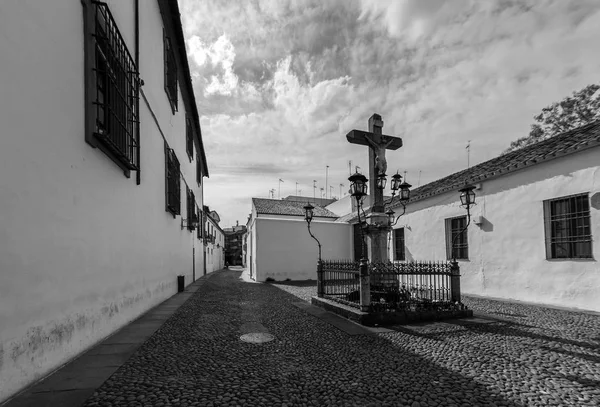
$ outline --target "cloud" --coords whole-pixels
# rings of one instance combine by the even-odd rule
[[[413,185],[421,169],[421,185],[466,167],[465,141],[471,140],[471,165],[495,157],[514,140],[527,134],[533,117],[543,107],[599,80],[600,54],[594,51],[600,31],[600,3],[594,0],[485,1],[463,0],[360,0],[350,1],[284,0],[237,2],[180,0],[196,98],[212,177],[206,184],[206,199],[212,206],[228,208],[222,217],[225,226],[245,217],[251,195],[267,197],[269,189],[278,188],[277,178],[283,178],[282,195],[295,193],[296,181],[305,194],[312,194],[312,179],[324,187],[327,164],[329,185],[347,184],[348,161],[367,169],[367,148],[346,143],[345,134],[352,129],[367,129],[367,120],[374,112],[383,115],[385,134],[403,137],[404,147],[388,154],[389,169],[407,170]],[[248,198],[247,206],[233,205],[227,199],[239,200]]]

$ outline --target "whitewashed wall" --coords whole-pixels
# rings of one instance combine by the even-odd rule
[[[224,246],[224,235],[222,231],[217,227],[215,222],[212,219],[208,218],[211,225],[212,225],[215,236],[215,243],[208,243],[206,248],[208,253],[207,258],[207,273],[211,273],[215,271],[220,270],[224,268],[224,261],[225,259],[223,250]]]
[[[192,278],[192,249],[196,247],[196,276],[202,275],[202,246],[195,233],[180,229],[180,216],[175,219],[165,211],[165,177],[163,140],[145,102],[140,102],[142,184],[136,185],[134,172],[129,180],[118,167],[98,149],[94,149],[84,141],[84,73],[82,5],[79,1],[61,0],[42,2],[35,0],[9,0],[0,2],[0,55],[11,55],[2,59],[0,74],[0,279],[0,402],[40,378],[175,293],[177,275],[184,274],[188,285]],[[185,150],[185,108],[179,95],[179,112],[172,114],[163,86],[162,25],[157,2],[141,2],[141,77],[145,82],[144,91],[164,133],[180,160],[183,177],[194,190],[202,208],[202,189],[196,186],[195,162],[189,163]],[[134,51],[134,0],[112,0],[109,4],[132,55]],[[181,211],[185,214],[185,185],[182,180]]]
[[[468,229],[469,261],[460,261],[462,292],[467,293],[553,305],[600,311],[600,270],[596,259],[600,256],[600,214],[599,210],[600,190],[600,149],[594,148],[525,169],[481,184],[481,189],[475,191],[477,204],[472,211],[474,216],[482,215],[485,220],[479,227],[472,222]],[[587,192],[594,199],[590,209],[594,259],[568,260],[546,260],[543,209],[543,200]],[[400,219],[396,228],[405,226],[406,254],[408,260],[445,260],[446,252],[444,219],[467,214],[459,204],[459,192],[454,192],[436,196],[407,206],[407,214]]]
[[[264,281],[270,277],[278,281],[288,279],[295,280],[316,279],[316,271],[318,255],[318,246],[308,232],[306,223],[302,217],[269,216],[265,219],[260,214],[252,229],[252,234],[256,247],[256,281]],[[311,229],[313,233],[322,244],[322,259],[348,259],[351,255],[351,247],[348,243],[351,239],[351,225],[343,223],[337,223],[315,219],[311,224]]]

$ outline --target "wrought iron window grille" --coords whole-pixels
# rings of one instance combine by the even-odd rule
[[[447,259],[450,260],[454,259],[463,260],[468,260],[468,235],[465,227],[467,223],[467,216],[461,216],[459,217],[451,218],[445,220],[446,238],[446,245]]]
[[[184,219],[182,219],[182,229],[185,225],[190,232],[194,230],[198,224],[198,220],[197,215],[195,210],[196,208],[195,196],[192,190],[186,185],[186,207],[187,217],[184,222]]]
[[[173,149],[166,147],[166,210],[171,213],[174,217],[180,214],[180,205],[181,207],[180,196],[181,192],[180,187],[180,165]]]
[[[194,153],[194,148],[193,131],[192,120],[188,117],[186,117],[186,151],[188,155],[190,162],[192,162]]]
[[[544,201],[544,213],[545,233],[546,255],[547,259],[584,259],[593,258],[592,253],[592,240],[590,216],[590,209],[588,193]]]
[[[126,170],[139,170],[139,155],[137,135],[137,129],[139,125],[139,115],[137,109],[140,82],[138,70],[122,36],[106,3],[98,1],[91,1],[93,17],[93,28],[91,27],[93,42],[93,63],[91,68],[95,75],[87,79],[93,81],[92,103],[94,107],[92,133],[97,144],[112,159],[118,163]]]
[[[164,33],[164,40],[164,86],[172,109],[173,115],[178,109],[178,98],[177,89],[178,77],[176,60],[174,51],[171,43],[171,39]]]
[[[394,242],[395,246],[394,255],[394,261],[406,261],[405,254],[405,241],[404,228],[394,229]]]

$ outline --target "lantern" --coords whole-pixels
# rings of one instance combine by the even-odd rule
[[[305,211],[305,220],[309,223],[312,221],[313,217],[313,213],[314,207],[308,202],[307,201],[307,205],[303,207]]]
[[[350,191],[352,196],[359,199],[367,194],[367,178],[363,175],[357,172],[348,178],[350,182]]]
[[[460,198],[462,206],[468,209],[475,203],[475,194],[473,190],[476,188],[472,185],[468,185],[468,184],[463,187],[463,188],[458,191],[461,192]]]
[[[413,186],[405,182],[404,182],[399,185],[400,190],[400,201],[403,202],[407,202],[410,198],[410,188]]]
[[[385,189],[387,181],[386,174],[384,173],[380,173],[377,177],[376,184],[377,188],[381,190]]]

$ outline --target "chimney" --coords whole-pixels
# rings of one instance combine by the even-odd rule
[[[239,222],[240,221],[236,220],[236,227],[239,226]]]

